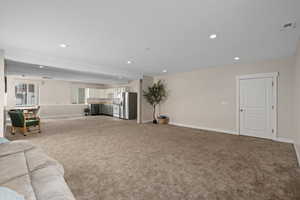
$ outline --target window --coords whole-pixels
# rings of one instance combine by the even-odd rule
[[[78,104],[85,104],[86,102],[85,88],[78,88]]]
[[[72,88],[72,104],[85,104],[86,102],[86,88]]]
[[[16,102],[16,106],[27,106],[36,105],[37,103],[37,90],[35,84],[20,83],[15,85],[15,92]]]

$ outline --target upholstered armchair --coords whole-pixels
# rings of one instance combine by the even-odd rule
[[[12,110],[8,112],[8,113],[11,119],[12,126],[11,133],[14,135],[16,131],[17,128],[20,129],[24,136],[26,136],[27,131],[30,131],[30,127],[37,127],[38,132],[41,133],[40,121],[39,117],[36,117],[27,119],[24,114],[21,110]]]

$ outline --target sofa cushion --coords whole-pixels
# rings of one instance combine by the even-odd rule
[[[26,161],[23,152],[19,152],[19,153],[9,155],[4,157],[0,157],[0,184],[7,182],[14,178],[25,175],[28,173]]]
[[[28,120],[27,119],[26,124],[27,127],[31,126],[35,126],[39,125],[39,120],[31,119],[32,120]]]
[[[0,157],[5,156],[19,152],[23,152],[30,149],[35,148],[34,145],[27,141],[23,140],[18,140],[20,141],[15,141],[7,143],[1,144],[0,147]]]
[[[34,189],[36,193],[36,196],[38,200],[74,200],[74,197],[64,180],[63,176],[61,176],[61,172],[54,166],[47,166],[47,167],[36,170],[32,173],[32,184]]]
[[[25,151],[25,155],[28,165],[29,171],[31,172],[38,169],[43,168],[47,166],[53,165],[57,167],[59,171],[61,176],[65,175],[64,174],[64,170],[61,164],[60,164],[55,160],[46,155],[42,149],[38,148],[34,148],[27,151]]]
[[[9,188],[24,196],[26,200],[75,200],[63,177],[64,171],[62,165],[53,159],[49,157],[39,148],[26,141],[12,141],[14,142],[5,143],[0,145],[0,186]]]
[[[1,185],[1,186],[9,188],[15,191],[19,194],[25,197],[26,200],[37,200],[33,189],[29,175],[27,174],[28,175],[21,176],[11,180]]]
[[[5,200],[25,200],[24,197],[18,194],[14,191],[5,187],[0,187],[0,200],[2,199]]]
[[[1,137],[0,137],[0,144],[4,143],[8,143],[10,141],[5,138]]]

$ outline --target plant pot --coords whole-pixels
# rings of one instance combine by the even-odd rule
[[[168,124],[169,122],[169,118],[159,118],[158,121],[159,124]]]

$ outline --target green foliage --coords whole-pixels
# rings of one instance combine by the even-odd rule
[[[156,106],[162,102],[167,96],[167,92],[166,91],[165,86],[160,79],[158,82],[153,84],[152,86],[148,87],[148,91],[143,91],[143,95],[148,102],[149,104],[153,106],[153,123],[156,123],[155,112]]]
[[[148,87],[148,91],[143,91],[143,95],[150,105],[155,106],[159,104],[165,99],[167,95],[166,91],[165,86],[160,79],[158,82],[153,84],[152,86]]]

